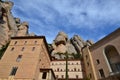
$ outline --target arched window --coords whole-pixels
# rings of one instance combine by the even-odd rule
[[[76,68],[74,68],[74,71],[76,71]]]
[[[120,71],[120,55],[115,47],[111,45],[110,45],[106,47],[105,48],[105,54],[109,64],[112,70],[112,72],[116,72]]]
[[[59,71],[59,68],[57,68],[57,71]]]

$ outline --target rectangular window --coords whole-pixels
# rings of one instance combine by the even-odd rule
[[[100,64],[100,62],[98,58],[96,61],[97,64]]]
[[[35,41],[34,44],[37,44],[37,41]]]
[[[61,75],[62,78],[64,78],[64,75]]]
[[[105,77],[103,69],[99,69],[99,73],[102,78],[104,78]]]
[[[87,62],[87,66],[89,66],[89,62]]]
[[[76,68],[74,68],[74,71],[76,71]]]
[[[88,55],[86,55],[86,59],[88,59]]]
[[[92,74],[90,72],[89,76],[90,80],[92,78]]]
[[[14,49],[14,47],[12,47],[11,50],[12,52]]]
[[[59,71],[59,68],[57,68],[57,71]]]
[[[17,43],[17,41],[15,41],[14,45],[18,44]]]
[[[22,55],[18,55],[17,59],[15,60],[18,62],[20,62],[22,57]]]
[[[56,78],[58,78],[58,75],[56,75]]]
[[[43,72],[42,79],[46,79],[47,73],[48,72]]]
[[[78,75],[76,75],[77,80],[78,79]]]
[[[21,51],[24,51],[24,47],[22,47]]]
[[[32,50],[33,52],[35,49],[35,47],[33,47]]]
[[[28,42],[26,41],[23,43],[26,44]]]
[[[75,64],[78,65],[78,63]]]
[[[10,74],[11,76],[16,74],[16,72],[18,68],[19,67],[13,67],[11,73]]]

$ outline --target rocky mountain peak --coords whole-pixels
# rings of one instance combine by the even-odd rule
[[[12,14],[11,10],[14,4],[13,2],[9,1],[0,1],[0,48],[4,45],[6,45],[9,41],[11,37],[18,36],[32,36],[30,35],[34,36],[34,34],[29,34],[28,32],[28,27],[29,29],[28,25],[29,26],[27,22],[21,22],[19,18],[15,18]]]
[[[56,46],[61,44],[65,45],[68,39],[68,38],[67,34],[63,32],[59,32],[54,41],[54,42]]]
[[[81,54],[82,56],[82,50],[81,52],[82,47],[86,46],[87,45],[91,46],[93,43],[93,42],[89,40],[85,41],[78,35],[74,35],[71,39],[69,39],[67,34],[64,32],[59,32],[56,37],[52,44],[50,45],[52,46],[49,46],[51,51],[49,52],[51,52],[51,56],[55,58],[56,59],[64,59],[65,58],[65,54],[67,51],[69,58],[70,58],[74,59],[76,56],[80,56],[76,58],[78,58],[80,57]]]

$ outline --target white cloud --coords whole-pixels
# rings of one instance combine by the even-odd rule
[[[33,31],[37,33],[38,34],[44,34],[47,36],[52,36],[56,35],[52,32],[58,33],[57,32],[64,29],[64,31],[71,29],[71,34],[75,32],[76,33],[73,28],[79,29],[84,28],[88,29],[95,30],[99,31],[99,29],[109,28],[109,26],[106,26],[107,24],[111,26],[110,27],[115,24],[116,24],[120,25],[119,20],[120,22],[120,14],[119,16],[120,10],[120,4],[119,6],[120,0],[12,0],[16,3],[15,4],[13,12],[14,15],[20,17],[22,20],[27,21],[29,22],[30,26],[30,31]],[[46,31],[47,29],[47,33]],[[94,35],[96,35],[95,33]],[[49,38],[50,40],[50,37]]]
[[[86,26],[88,26],[89,28],[98,27],[94,25],[100,22],[99,21],[103,20],[105,21],[112,22],[111,20],[117,21],[120,20],[120,15],[118,14],[120,11],[119,12],[120,7],[119,3],[120,1],[118,0],[101,0],[103,1],[97,0],[83,0],[85,1],[81,0],[51,0],[53,1],[49,0],[39,0],[33,1],[35,0],[28,1],[30,0],[24,0],[23,2],[23,0],[21,1],[17,4],[15,5],[19,5],[19,9],[24,11],[24,14],[27,14],[29,16],[39,16],[37,17],[42,16],[45,20],[46,21],[53,21],[53,23],[55,23],[55,19],[54,19],[56,14],[49,10],[52,10],[58,12],[60,16],[62,16],[68,19],[68,23],[74,25],[81,27]],[[82,26],[79,25],[84,25]]]

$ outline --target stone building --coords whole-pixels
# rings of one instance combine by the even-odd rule
[[[57,59],[52,60],[52,59],[47,46],[48,45],[46,41],[44,36],[24,36],[20,37],[12,37],[9,45],[3,56],[0,61],[0,80],[65,80],[66,62],[65,60]],[[83,62],[82,60],[68,59],[68,80],[93,80],[120,80],[120,28],[118,28],[118,29],[107,36],[100,40],[94,44],[90,41],[87,41],[87,43],[84,43],[84,45],[80,47],[80,50],[83,58]],[[61,41],[60,44],[62,43],[64,45]]]
[[[120,80],[120,28],[118,28],[118,29],[102,39],[97,42],[91,46],[86,46],[82,48],[83,55],[85,67],[86,73],[86,77],[90,78],[92,80]]]
[[[0,80],[49,80],[47,79],[51,80],[55,80],[55,76],[53,71],[50,67],[51,58],[49,54],[46,41],[44,36],[39,36],[35,37],[14,37],[12,38],[10,43],[1,60],[0,61]]]
[[[83,75],[82,62],[79,60],[68,60],[67,65],[68,63],[68,80],[83,80]],[[60,80],[66,80],[66,60],[53,60],[51,63],[51,67],[53,70],[55,74],[57,79]]]

